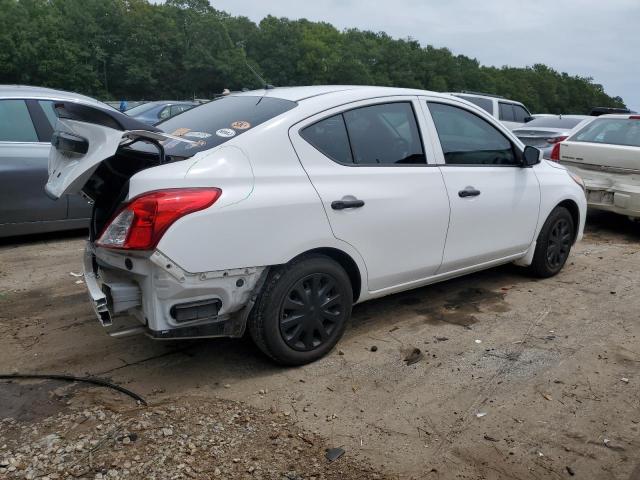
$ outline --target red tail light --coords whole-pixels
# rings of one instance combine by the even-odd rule
[[[555,137],[547,139],[547,143],[551,144],[555,144],[563,141],[567,139],[569,137],[567,136],[557,136],[559,137]]]
[[[153,249],[170,226],[181,217],[207,208],[215,203],[223,191],[217,188],[187,188],[185,189],[169,189],[150,192],[136,197],[120,209],[101,234],[96,244],[101,247],[121,249],[144,250]]]
[[[561,143],[555,143],[551,151],[550,158],[553,162],[554,161],[558,162],[560,159],[560,149]]]
[[[633,115],[629,116],[629,119],[633,119],[640,120],[640,115]]]

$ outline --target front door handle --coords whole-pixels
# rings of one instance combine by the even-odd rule
[[[471,186],[467,186],[464,190],[460,190],[458,193],[459,197],[463,198],[479,196],[481,193],[480,191]]]
[[[366,204],[363,200],[355,199],[351,199],[347,200],[336,200],[331,203],[331,208],[335,210],[340,210],[352,208],[358,208],[362,207]]]

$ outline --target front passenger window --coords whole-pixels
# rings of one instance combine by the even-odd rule
[[[485,120],[466,110],[447,104],[428,102],[428,106],[434,121],[444,155],[445,163],[449,165],[484,165],[513,166],[521,164],[514,154],[513,145],[501,132]]]

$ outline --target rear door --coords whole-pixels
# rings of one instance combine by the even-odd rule
[[[354,103],[318,114],[290,128],[290,137],[301,162],[321,199],[335,236],[353,246],[364,259],[367,269],[369,290],[376,291],[416,281],[432,275],[440,268],[449,218],[449,204],[442,175],[435,164],[430,140],[423,143],[421,132],[424,128],[424,120],[416,97],[386,97]]]
[[[47,160],[50,146],[49,142],[50,134],[37,130],[31,115],[26,101],[22,99],[1,99],[0,104],[0,224],[22,223],[65,220],[67,212],[67,200],[55,202],[44,194],[44,186],[47,180]]]
[[[518,148],[504,132],[481,114],[458,102],[437,98],[431,99],[425,98],[424,104],[428,107],[430,124],[439,145],[436,154],[445,182],[451,207],[449,230],[440,273],[472,267],[521,253],[527,250],[534,238],[540,203],[540,187],[533,168],[522,168]]]

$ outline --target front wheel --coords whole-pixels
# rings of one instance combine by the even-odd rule
[[[258,347],[266,354],[278,363],[285,365],[300,365],[309,363],[323,356],[333,348],[343,334],[351,314],[353,294],[349,277],[341,266],[331,258],[321,255],[309,255],[272,270],[249,316],[248,327],[251,336]]]
[[[563,267],[567,260],[574,240],[575,233],[575,228],[573,218],[568,210],[563,207],[556,207],[551,213],[545,222],[538,237],[532,263],[530,267],[531,272],[538,277],[545,278],[556,275]]]

